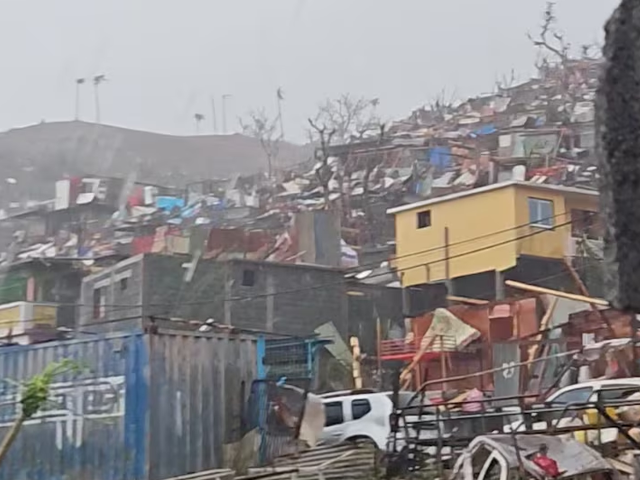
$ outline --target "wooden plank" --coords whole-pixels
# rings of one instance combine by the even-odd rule
[[[362,381],[360,359],[361,353],[360,349],[359,340],[355,335],[350,338],[350,344],[352,348],[353,361],[352,366],[352,370],[354,381],[354,385],[355,389],[362,389]]]
[[[411,372],[416,366],[419,362],[422,357],[427,351],[427,350],[431,345],[436,337],[435,336],[430,338],[427,342],[420,341],[420,347],[414,356],[412,361],[403,371],[400,376],[401,381],[406,381],[408,378],[409,382],[411,378]]]
[[[551,295],[559,298],[563,298],[576,301],[608,307],[611,306],[609,302],[603,299],[574,294],[527,284],[510,280],[507,280],[505,285],[518,289],[534,293]]]

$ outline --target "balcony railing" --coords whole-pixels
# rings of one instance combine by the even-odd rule
[[[441,335],[434,337],[424,338],[420,341],[408,341],[404,339],[381,340],[380,345],[380,355],[383,360],[411,360],[421,351],[423,352],[422,356],[424,360],[438,356],[443,352],[452,352],[457,350],[457,346],[454,337]],[[423,349],[422,342],[429,342]]]

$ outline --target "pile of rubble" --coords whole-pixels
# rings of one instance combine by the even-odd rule
[[[546,65],[535,79],[456,104],[437,104],[415,110],[408,118],[393,123],[379,134],[316,151],[316,160],[270,177],[260,174],[194,183],[182,191],[120,179],[98,178],[74,178],[58,182],[55,201],[42,202],[20,212],[5,211],[0,226],[4,262],[43,257],[95,258],[107,255],[128,255],[147,252],[199,254],[210,258],[237,257],[284,262],[314,262],[299,243],[295,218],[302,212],[332,211],[339,240],[340,262],[331,266],[353,267],[363,262],[361,256],[367,248],[380,251],[380,259],[387,258],[393,247],[394,234],[393,219],[385,215],[386,209],[405,203],[513,179],[524,181],[594,188],[598,174],[594,150],[594,96],[601,60],[581,59],[562,65]]]

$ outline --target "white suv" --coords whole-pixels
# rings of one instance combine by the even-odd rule
[[[393,410],[392,393],[361,390],[356,391],[334,392],[320,396],[324,405],[326,421],[321,437],[321,441],[328,444],[349,441],[368,441],[374,443],[379,450],[386,450],[391,432],[390,419]],[[399,407],[407,407],[410,400],[415,396],[414,392],[399,392]],[[427,431],[422,429],[421,437],[428,438],[438,435],[435,430]],[[413,403],[421,401],[417,398]]]
[[[380,449],[386,449],[387,439],[390,433],[390,416],[393,410],[393,404],[389,393],[368,392],[364,393],[336,392],[321,396],[325,409],[325,427],[321,436],[323,443],[337,443],[345,441],[369,441],[373,443]]]

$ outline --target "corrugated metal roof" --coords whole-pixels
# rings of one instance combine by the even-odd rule
[[[225,469],[218,469],[214,470],[209,470],[196,473],[169,478],[165,480],[233,480],[235,477],[235,473],[233,470]]]
[[[294,474],[298,480],[308,480],[321,478],[325,480],[333,479],[337,480],[348,479],[367,479],[374,478],[377,461],[376,449],[365,444],[344,443],[337,445],[313,448],[296,454],[286,455],[275,460],[272,467],[249,469],[249,475],[241,478],[245,480],[261,478],[278,479],[287,479],[292,478]]]
[[[395,214],[444,202],[460,198],[513,186],[527,188],[533,188],[559,192],[584,195],[589,196],[598,196],[598,192],[594,190],[589,190],[582,188],[571,187],[562,185],[541,184],[529,182],[517,181],[508,181],[462,191],[417,202],[388,209],[386,214]]]

